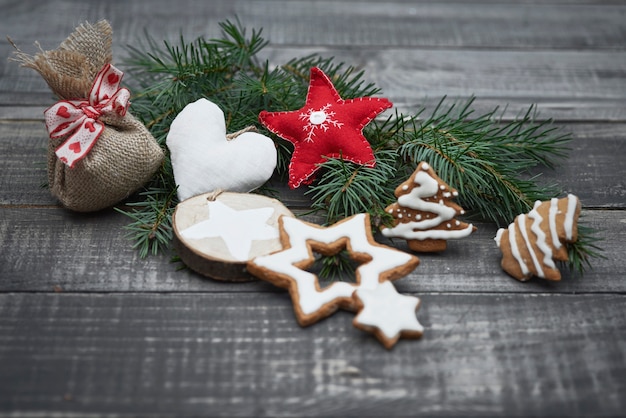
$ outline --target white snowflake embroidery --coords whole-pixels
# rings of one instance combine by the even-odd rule
[[[336,115],[334,111],[328,111],[333,106],[329,103],[318,110],[309,109],[308,112],[299,114],[299,119],[305,121],[309,120],[307,124],[303,126],[303,130],[307,131],[307,135],[304,141],[307,142],[313,142],[316,133],[315,132],[316,128],[320,128],[325,132],[329,129],[331,125],[337,128],[341,128],[344,124],[332,118]]]

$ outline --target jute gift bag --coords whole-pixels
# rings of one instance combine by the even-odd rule
[[[128,90],[119,86],[123,73],[111,65],[112,55],[112,30],[110,24],[103,20],[93,25],[86,23],[80,26],[54,51],[41,51],[32,57],[18,50],[15,55],[15,60],[39,72],[60,101],[45,111],[46,126],[50,137],[48,149],[48,174],[49,188],[65,207],[76,211],[85,212],[95,211],[109,207],[121,201],[137,190],[149,180],[159,168],[164,158],[163,151],[146,127],[127,111],[130,94]]]

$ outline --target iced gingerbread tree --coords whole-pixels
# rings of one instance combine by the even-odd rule
[[[464,215],[464,210],[451,200],[459,195],[457,191],[440,179],[427,162],[421,162],[410,178],[398,186],[395,191],[397,202],[387,207],[386,211],[394,217],[394,226],[382,228],[383,236],[402,238],[406,240],[410,249],[417,252],[438,252],[446,249],[448,239],[458,239],[468,236],[476,229],[472,224],[468,224],[455,219],[455,216]]]

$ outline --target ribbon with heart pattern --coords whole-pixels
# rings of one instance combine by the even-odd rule
[[[66,135],[72,134],[67,140],[56,149],[55,153],[60,160],[71,168],[75,163],[85,157],[94,145],[104,129],[104,124],[98,120],[101,115],[114,114],[125,116],[129,103],[130,93],[128,89],[119,87],[122,77],[124,73],[110,64],[106,64],[97,75],[91,88],[88,99],[78,100],[64,100],[58,102],[44,112],[46,127],[52,140]]]

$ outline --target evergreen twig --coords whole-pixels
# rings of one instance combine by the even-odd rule
[[[508,123],[497,118],[497,109],[471,119],[473,112],[471,107],[473,98],[460,106],[453,104],[444,109],[442,100],[431,116],[420,122],[413,118],[408,121],[400,141],[399,151],[409,166],[415,166],[421,161],[428,161],[441,178],[459,191],[459,204],[474,211],[476,215],[485,220],[494,222],[501,226],[510,223],[516,215],[530,211],[535,200],[546,200],[560,193],[556,185],[541,185],[537,176],[531,176],[531,169],[538,166],[551,168],[566,156],[567,144],[571,138],[569,134],[556,131],[551,120],[535,122],[533,118],[535,107],[531,106],[522,116]]]

